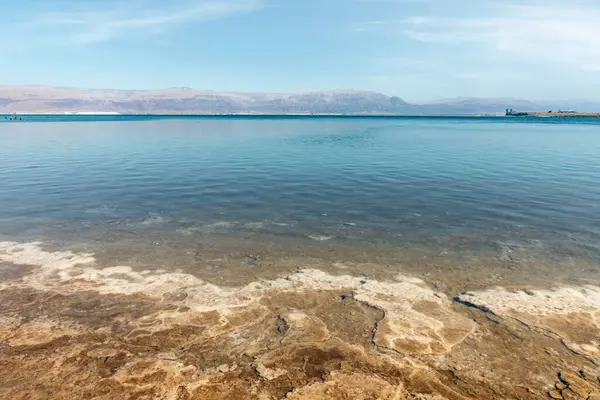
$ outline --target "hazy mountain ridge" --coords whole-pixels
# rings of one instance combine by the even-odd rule
[[[550,109],[576,109],[580,111],[600,111],[600,102],[584,101],[546,102],[536,103],[521,99],[501,98],[465,98],[445,99],[437,102],[424,104],[411,104],[395,96],[388,96],[377,92],[354,90],[336,90],[289,94],[221,92],[188,88],[173,88],[157,90],[132,90],[86,89],[41,86],[0,86],[0,113],[23,112],[83,112],[88,111],[130,113],[268,113],[278,114],[293,113],[380,114],[489,114],[502,113],[507,108],[523,111],[546,111]]]

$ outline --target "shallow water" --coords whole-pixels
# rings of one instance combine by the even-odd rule
[[[590,119],[427,118],[295,118],[273,117],[133,118],[128,117],[85,117],[86,123],[70,123],[80,117],[39,117],[0,125],[0,240],[42,241],[48,246],[92,251],[107,265],[122,263],[142,268],[181,269],[208,279],[240,283],[309,265],[377,276],[409,271],[425,275],[433,281],[452,275],[457,288],[516,282],[544,283],[558,279],[596,282],[600,276],[597,266],[600,255],[600,123]]]

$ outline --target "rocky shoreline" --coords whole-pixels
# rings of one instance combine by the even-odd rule
[[[276,279],[256,281],[241,287],[216,286],[184,272],[160,270],[136,271],[127,266],[101,265],[93,254],[45,250],[41,243],[0,242],[0,398],[55,399],[89,398],[102,399],[350,399],[596,399],[600,394],[600,355],[599,342],[600,288],[592,285],[573,287],[557,284],[555,288],[511,291],[496,287],[461,293],[446,293],[417,278],[400,274],[388,282],[358,276],[334,275],[314,269],[300,270]]]

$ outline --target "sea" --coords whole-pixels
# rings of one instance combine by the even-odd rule
[[[193,274],[207,281],[235,286],[311,267],[335,273],[390,279],[399,273],[419,276],[437,287],[457,292],[497,285],[507,287],[552,286],[558,282],[578,284],[600,283],[600,118],[265,116],[218,116],[28,115],[0,115],[0,241],[41,242],[44,247],[93,253],[101,265],[177,271]]]

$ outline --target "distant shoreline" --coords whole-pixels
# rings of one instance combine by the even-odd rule
[[[600,117],[600,113],[581,113],[577,112],[571,113],[559,113],[551,112],[553,113],[543,112],[533,112],[535,113],[530,113],[529,116],[534,117],[589,117]]]
[[[44,117],[42,116],[78,118],[79,117],[133,117],[137,116],[144,117],[160,116],[171,117],[175,117],[179,116],[184,117],[410,117],[414,118],[419,117],[439,117],[482,118],[498,117],[515,118],[525,118],[529,117],[538,118],[568,118],[577,117],[600,118],[600,112],[596,113],[555,113],[539,112],[525,113],[525,115],[511,115],[483,113],[479,114],[397,114],[375,113],[354,113],[350,114],[334,113],[179,113],[167,112],[145,113],[124,113],[102,112],[82,112],[78,113],[50,112],[30,112],[4,113],[0,112],[0,117]]]

